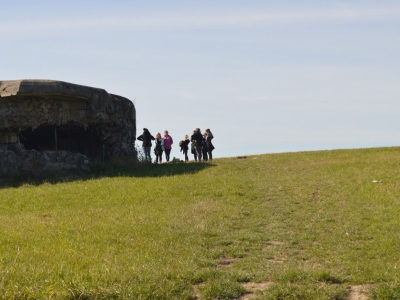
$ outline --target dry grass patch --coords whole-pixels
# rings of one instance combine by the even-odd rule
[[[287,260],[287,256],[283,255],[278,255],[280,256],[276,256],[272,259],[268,259],[267,261],[269,262],[282,264],[283,263]]]
[[[367,285],[354,285],[349,287],[350,289],[348,300],[367,300],[369,299],[367,294],[369,286]]]
[[[271,247],[284,245],[284,242],[278,241],[269,241],[263,248],[263,250],[267,250],[271,248]]]
[[[220,264],[218,265],[225,266],[229,266],[233,264],[239,260],[235,258],[225,257],[221,257],[223,258],[220,258],[218,263]]]
[[[248,282],[241,285],[247,290],[251,292],[250,293],[245,295],[240,298],[240,300],[249,300],[254,299],[257,297],[256,292],[258,291],[262,292],[267,289],[274,285],[276,283],[267,281],[265,282]]]

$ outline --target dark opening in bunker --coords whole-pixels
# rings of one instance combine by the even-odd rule
[[[97,128],[87,127],[86,129],[82,126],[69,125],[61,127],[57,127],[49,125],[43,125],[33,130],[31,128],[21,131],[19,134],[20,143],[24,145],[25,149],[30,150],[43,151],[48,150],[52,151],[59,150],[66,150],[75,153],[80,153],[85,155],[90,158],[94,158],[101,157],[103,145],[99,136]]]

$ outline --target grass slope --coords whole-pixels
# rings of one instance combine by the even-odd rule
[[[197,299],[236,299],[248,293],[243,284],[247,282],[270,282],[269,288],[252,295],[258,299],[347,299],[350,285],[368,285],[370,299],[400,299],[399,279],[400,255],[400,148],[368,149],[291,153],[250,156],[245,159],[218,159],[209,164],[192,163],[155,165],[144,168],[133,168],[128,165],[111,170],[102,178],[53,183],[23,183],[0,189],[0,298],[7,299]]]

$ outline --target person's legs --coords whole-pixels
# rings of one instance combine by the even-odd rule
[[[184,154],[185,158],[185,162],[186,161],[190,160],[188,158],[187,152],[188,150],[183,149]]]
[[[159,155],[159,162],[162,163],[162,157],[163,151],[161,151]]]
[[[151,162],[151,147],[143,147],[145,156],[145,160],[146,160],[150,162]]]
[[[170,158],[170,155],[171,149],[165,149],[166,162],[167,161],[168,162]]]
[[[203,149],[203,160],[206,161],[208,160],[207,154],[207,150],[205,149]]]
[[[145,147],[143,147],[143,151],[146,162],[147,160],[147,155],[148,157],[147,148]]]
[[[202,148],[201,146],[199,147],[196,146],[196,153],[199,161],[201,161],[202,157]]]
[[[148,153],[148,161],[151,162],[152,162],[151,151],[151,147],[148,147],[148,151],[147,149]]]
[[[156,163],[161,163],[162,161],[162,151],[161,153],[157,153],[156,158]]]
[[[212,160],[212,150],[208,150],[208,156],[209,160]]]

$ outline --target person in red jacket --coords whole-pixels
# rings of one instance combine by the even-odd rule
[[[167,130],[165,130],[163,139],[164,141],[164,145],[166,160],[168,162],[170,158],[170,153],[172,148],[173,140],[171,136],[169,134]]]

